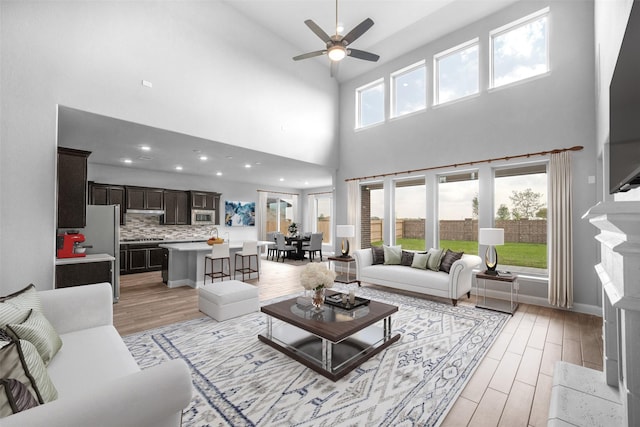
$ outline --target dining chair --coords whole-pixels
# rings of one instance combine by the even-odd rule
[[[284,235],[280,233],[275,235],[276,243],[276,250],[277,252],[276,259],[277,262],[281,255],[282,257],[282,262],[284,262],[285,255],[288,255],[289,253],[297,250],[296,246],[288,245],[286,243],[286,239]]]
[[[267,248],[267,259],[269,259],[270,255],[273,261],[273,257],[277,254],[277,249],[275,245],[268,245]],[[275,237],[278,232],[268,232],[266,235],[266,240],[270,242],[275,242]]]
[[[215,278],[220,278],[223,282],[225,277],[231,277],[229,243],[224,243],[222,244],[215,244],[212,246],[212,250],[210,254],[205,255],[204,275],[203,284],[206,283],[206,277],[210,277],[213,284]],[[220,270],[215,269],[215,261],[219,261]],[[225,260],[227,264],[227,273],[224,272],[224,264]],[[211,272],[207,273],[207,264],[209,264]]]
[[[245,241],[241,251],[235,253],[234,264],[234,280],[238,272],[242,273],[242,281],[245,281],[245,274],[257,273],[259,280],[259,271],[257,241]],[[252,258],[255,258],[255,268],[251,268],[251,262]],[[245,259],[249,260],[248,261],[248,266],[245,266]],[[238,257],[240,257],[240,265],[238,262]]]
[[[322,247],[323,233],[312,233],[310,239],[308,246],[303,246],[303,251],[309,252],[309,257],[312,262],[316,252],[319,252],[321,261],[323,260],[322,255]]]

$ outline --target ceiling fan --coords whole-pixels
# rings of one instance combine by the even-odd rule
[[[372,19],[368,18],[363,21],[344,36],[340,35],[338,29],[338,0],[336,0],[336,28],[335,35],[330,36],[324,31],[311,19],[304,21],[307,26],[326,44],[326,48],[324,49],[303,54],[293,57],[295,61],[311,58],[326,54],[331,61],[331,76],[334,76],[338,62],[348,56],[364,60],[376,62],[379,58],[379,55],[364,51],[347,47],[372,27],[374,23]]]

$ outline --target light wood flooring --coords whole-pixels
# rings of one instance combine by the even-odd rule
[[[529,305],[521,304],[481,363],[441,426],[546,426],[551,390],[554,362],[562,360],[602,371],[602,323],[599,317]],[[122,336],[148,329],[202,316],[197,307],[197,290],[186,287],[169,289],[162,283],[159,271],[121,276],[121,299],[114,307],[114,324]],[[263,260],[260,279],[247,281],[259,287],[261,301],[301,291],[298,279],[301,266]],[[474,299],[462,299],[458,304],[473,305]]]

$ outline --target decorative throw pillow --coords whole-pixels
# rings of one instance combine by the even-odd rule
[[[8,324],[6,327],[8,334],[17,339],[23,339],[33,343],[46,366],[53,357],[59,351],[62,346],[62,342],[59,336],[53,327],[43,314],[32,309],[27,318],[21,324]]]
[[[34,346],[27,341],[21,340],[15,340],[3,345],[0,349],[0,377],[7,379],[11,378],[23,384],[31,395],[41,404],[55,400],[57,397],[57,392],[49,377],[43,362]],[[0,418],[14,413],[5,389],[5,393],[0,393]]]
[[[444,252],[442,249],[438,249],[432,248],[428,250],[429,257],[427,263],[427,268],[434,271],[439,271],[439,268],[442,256]]]
[[[443,272],[449,273],[453,263],[461,258],[464,252],[454,252],[448,249],[447,249],[445,254],[444,254],[440,263],[440,271],[445,271]]]
[[[397,265],[401,264],[402,250],[401,246],[383,246],[384,258],[384,264],[389,265]]]
[[[0,297],[0,328],[4,328],[8,323],[21,323],[26,317],[30,309],[33,309],[40,312],[42,311],[42,307],[39,296],[33,284],[31,284],[19,291],[4,297]]]
[[[373,265],[382,264],[384,263],[384,251],[382,247],[373,247],[371,248],[372,252],[372,263]]]
[[[401,260],[400,264],[404,266],[411,266],[413,261],[415,252],[402,250],[402,253]]]
[[[11,413],[16,413],[38,406],[38,403],[26,384],[14,378],[10,378],[6,379],[0,379],[0,406],[2,409],[0,416],[4,416],[5,410],[5,405],[8,404],[11,410]]]
[[[427,253],[415,253],[413,257],[413,261],[412,262],[411,267],[426,270],[427,268],[427,263],[429,258],[429,254]]]

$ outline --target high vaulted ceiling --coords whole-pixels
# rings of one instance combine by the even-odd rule
[[[378,64],[391,60],[507,6],[518,0],[338,0],[338,19],[347,32],[367,18],[374,20],[374,26],[352,44],[354,48],[375,53],[381,56]],[[335,34],[336,16],[336,0],[224,0],[243,14],[289,42],[297,48],[300,54],[323,49],[323,43],[303,22],[310,18],[329,35]],[[374,68],[377,64],[352,58],[347,58],[340,63],[337,77],[339,81],[345,81]],[[329,60],[325,55],[308,61],[316,61],[325,64],[329,73]]]

